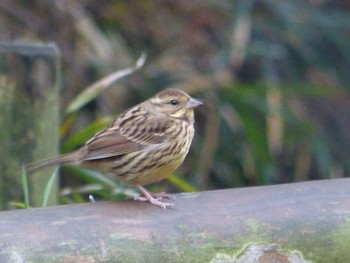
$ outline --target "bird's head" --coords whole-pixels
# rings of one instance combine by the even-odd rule
[[[193,110],[194,108],[203,104],[200,100],[192,98],[186,93],[180,90],[176,89],[165,89],[152,97],[149,101],[153,108],[160,113],[165,114],[169,116],[174,118],[178,118],[193,121]]]

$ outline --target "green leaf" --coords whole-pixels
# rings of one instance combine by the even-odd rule
[[[94,99],[105,90],[110,87],[115,82],[123,77],[127,76],[135,72],[141,68],[144,64],[146,59],[146,53],[142,53],[140,57],[137,61],[136,64],[128,68],[121,70],[115,72],[95,82],[80,93],[76,97],[68,106],[66,110],[66,114],[69,114],[75,112]]]
[[[185,192],[195,192],[198,190],[195,187],[190,184],[185,180],[173,174],[167,177],[168,182],[169,181],[180,189]]]
[[[60,150],[64,153],[71,151],[75,149],[83,144],[89,139],[98,131],[104,128],[111,122],[113,118],[111,117],[107,117],[99,119],[98,119],[81,129],[76,133],[64,141]]]
[[[42,207],[48,206],[47,205],[52,188],[55,183],[55,179],[57,174],[58,168],[56,168],[49,180],[44,190],[43,199]]]
[[[72,173],[78,176],[85,181],[89,183],[98,183],[102,185],[106,186],[110,188],[115,188],[117,183],[116,182],[116,181],[112,179],[108,176],[100,172],[91,169],[80,167],[66,165],[68,166],[63,167],[68,170]]]
[[[14,201],[9,203],[11,204],[9,205],[19,208],[21,208],[24,209],[29,207],[26,207],[26,204],[22,202],[18,202]]]
[[[24,164],[22,167],[22,169],[21,180],[23,193],[24,197],[24,208],[30,208],[29,201],[29,192],[27,176]]]

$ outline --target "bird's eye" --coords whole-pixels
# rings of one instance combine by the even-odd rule
[[[175,99],[174,99],[170,101],[170,104],[174,106],[178,104],[178,101]]]

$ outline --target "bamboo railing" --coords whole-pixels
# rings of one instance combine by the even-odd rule
[[[261,262],[349,262],[350,256],[350,179],[336,179],[280,185],[222,190],[174,195],[174,208],[164,210],[151,204],[131,200],[114,202],[101,202],[59,206],[35,209],[9,211],[0,213],[0,262]]]

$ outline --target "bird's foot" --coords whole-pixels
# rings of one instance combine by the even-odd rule
[[[148,192],[152,197],[158,200],[164,199],[168,199],[169,200],[173,199],[171,195],[165,192],[156,193]]]
[[[171,199],[170,195],[166,193],[162,192],[163,193],[152,193],[148,192],[145,188],[139,185],[136,185],[142,194],[142,196],[140,196],[134,197],[134,200],[148,202],[152,204],[160,207],[164,209],[165,209],[168,207],[172,207],[175,205],[171,203],[162,202],[160,200],[164,198]]]

